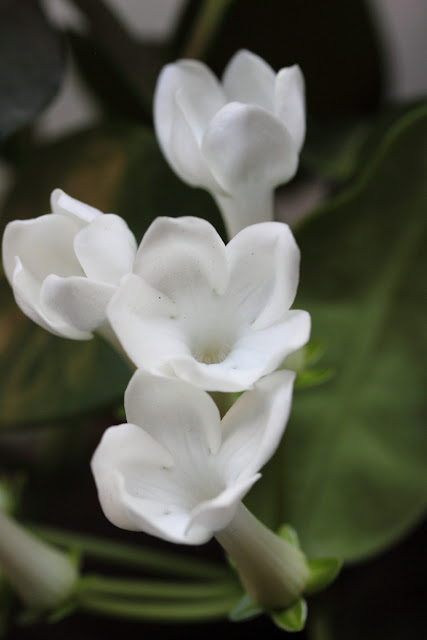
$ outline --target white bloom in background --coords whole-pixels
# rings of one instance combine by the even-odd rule
[[[308,577],[308,571],[303,554],[276,536],[256,519],[240,502],[260,476],[259,470],[270,458],[280,442],[290,411],[294,372],[280,371],[264,378],[239,398],[221,421],[218,409],[209,394],[183,381],[152,376],[140,370],[133,375],[125,394],[125,406],[128,423],[107,429],[93,457],[92,467],[101,505],[106,516],[116,526],[126,529],[145,532],[175,543],[202,544],[215,535],[236,563],[243,582],[251,595],[264,606],[285,606],[300,595]]]
[[[131,272],[136,251],[136,241],[123,219],[113,214],[106,214],[67,195],[58,188],[51,195],[52,213],[28,220],[16,220],[8,224],[3,237],[2,250],[4,270],[13,289],[16,301],[23,312],[39,325],[56,335],[80,340],[91,338],[94,330],[106,331],[106,307],[124,274]]]
[[[283,68],[277,73],[260,57],[243,49],[233,57],[226,68],[221,83],[203,63],[193,60],[182,60],[166,66],[159,76],[154,102],[154,122],[159,143],[168,162],[181,179],[194,186],[203,187],[211,192],[221,209],[230,237],[248,225],[273,219],[273,199],[275,187],[290,180],[297,170],[298,157],[305,135],[305,101],[303,76],[298,66]]]
[[[8,580],[14,589],[28,607],[39,610],[49,610],[59,606],[76,590],[78,579],[78,572],[75,564],[70,557],[48,545],[31,534],[0,509],[0,569]]]
[[[274,371],[288,354],[301,347],[309,339],[310,317],[306,311],[290,310],[297,289],[299,274],[299,251],[288,225],[276,222],[262,223],[245,228],[225,246],[214,227],[201,218],[185,217],[181,218],[157,218],[147,230],[136,255],[133,274],[124,277],[107,310],[110,323],[122,346],[134,364],[154,374],[181,378],[208,391],[243,391],[262,376]]]

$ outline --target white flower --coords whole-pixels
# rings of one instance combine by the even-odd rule
[[[170,165],[183,180],[194,186],[199,186],[209,190],[217,201],[223,214],[230,237],[249,224],[273,219],[273,191],[276,186],[291,179],[297,168],[299,152],[305,136],[305,105],[303,76],[298,66],[283,68],[276,74],[264,60],[248,51],[242,50],[237,53],[226,67],[221,84],[203,63],[192,60],[182,60],[166,66],[159,76],[154,103],[154,121],[159,144]]]
[[[207,393],[182,381],[152,376],[140,370],[134,374],[125,395],[125,406],[128,423],[108,428],[93,457],[92,467],[101,505],[107,518],[121,528],[145,532],[175,543],[202,544],[215,535],[236,562],[243,581],[251,594],[265,606],[284,606],[300,595],[308,576],[304,556],[297,550],[292,549],[254,518],[241,504],[242,498],[260,477],[259,470],[271,457],[280,441],[290,410],[294,372],[280,371],[264,378],[239,398],[221,421],[218,409]]]
[[[107,315],[122,346],[136,366],[158,375],[179,377],[209,391],[243,391],[262,376],[274,371],[289,353],[299,348],[309,339],[310,317],[306,311],[289,310],[296,292],[299,274],[299,251],[288,225],[276,222],[261,223],[244,229],[225,246],[219,235],[209,223],[199,218],[184,217],[180,218],[157,218],[146,232],[135,258],[134,273],[124,277],[107,310]]]
[[[33,609],[48,610],[61,605],[74,591],[77,585],[78,575],[75,562],[64,553],[60,552],[46,544],[27,531],[0,509],[0,568],[18,594],[27,606]]]
[[[13,289],[16,301],[23,312],[39,325],[57,335],[75,339],[87,339],[92,337],[92,331],[104,328],[106,321],[106,306],[124,274],[131,272],[136,250],[136,240],[121,217],[111,214],[103,214],[98,210],[70,197],[57,188],[51,195],[52,213],[28,220],[16,220],[8,224],[3,237],[2,252],[5,273]]]

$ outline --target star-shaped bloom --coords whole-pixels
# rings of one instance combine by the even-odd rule
[[[291,310],[299,279],[299,251],[288,225],[276,222],[260,223],[242,230],[226,246],[212,225],[200,218],[184,217],[180,218],[157,218],[147,230],[135,258],[134,273],[124,277],[107,310],[109,320],[122,346],[135,365],[157,375],[180,378],[209,391],[244,391],[261,377],[276,370],[288,354],[301,347],[309,339],[310,317],[306,311]]]
[[[296,171],[299,152],[305,136],[305,104],[303,76],[298,66],[283,68],[277,73],[260,57],[243,49],[233,57],[226,68],[221,83],[203,63],[192,60],[182,60],[166,66],[160,74],[154,99],[154,121],[159,144],[170,165],[183,180],[194,186],[199,186],[211,191],[223,214],[230,237],[249,224],[273,219],[273,192],[275,187],[290,180]]]
[[[234,516],[241,499],[260,477],[259,470],[273,454],[282,436],[290,410],[294,372],[280,371],[264,378],[239,398],[222,420],[213,399],[205,392],[183,381],[158,377],[138,370],[131,380],[125,394],[125,407],[128,423],[108,428],[93,457],[92,466],[101,505],[107,518],[115,525],[125,529],[142,531],[176,543],[199,544],[206,542],[217,532],[227,527]]]
[[[288,606],[300,597],[307,583],[309,572],[305,556],[300,550],[268,529],[245,508],[241,500],[261,475],[258,470],[270,459],[280,442],[290,411],[294,373],[289,371],[276,372],[262,379],[240,397],[221,420],[216,404],[207,393],[183,381],[152,376],[139,369],[132,378],[125,395],[125,408],[129,423],[108,428],[92,458],[92,468],[102,509],[109,520],[121,528],[145,532],[171,542],[187,544],[203,544],[214,535],[230,556],[246,589],[254,601],[268,609]]]
[[[124,274],[131,272],[136,251],[136,241],[123,219],[113,214],[106,214],[71,197],[57,188],[51,195],[52,213],[28,220],[16,220],[8,224],[3,237],[2,252],[5,273],[13,289],[16,301],[23,312],[39,325],[56,335],[76,339],[89,339],[95,330],[103,331],[106,325],[106,307]]]

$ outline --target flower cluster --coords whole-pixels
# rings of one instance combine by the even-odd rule
[[[99,333],[121,348],[137,368],[124,397],[128,423],[108,428],[93,458],[92,466],[101,504],[107,517],[119,527],[147,532],[173,542],[199,545],[215,535],[234,560],[245,587],[253,599],[266,608],[287,607],[300,597],[309,576],[304,555],[261,525],[240,502],[260,476],[259,471],[275,451],[284,431],[290,410],[294,373],[277,370],[287,355],[303,346],[309,338],[310,318],[307,312],[291,309],[299,279],[299,251],[288,225],[272,221],[272,196],[274,187],[294,175],[305,128],[303,81],[298,67],[283,69],[276,75],[262,59],[243,50],[228,64],[221,86],[204,64],[187,60],[166,67],[160,76],[155,99],[155,122],[160,145],[172,167],[188,183],[209,188],[222,210],[231,239],[226,245],[213,227],[200,217],[157,218],[146,232],[139,247],[123,219],[113,214],[105,214],[56,190],[52,193],[51,213],[33,220],[11,222],[3,237],[3,265],[19,306],[35,322],[58,336],[81,340]],[[221,420],[219,410],[208,392],[244,392]]]

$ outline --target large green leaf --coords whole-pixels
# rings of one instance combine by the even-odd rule
[[[29,150],[19,169],[18,178],[2,212],[2,226],[11,219],[36,217],[49,211],[49,194],[56,186],[61,187],[70,194],[106,212],[111,211],[123,215],[139,239],[153,219],[159,215],[195,215],[209,218],[221,231],[222,223],[212,199],[207,193],[188,187],[173,174],[162,157],[151,131],[142,127],[107,126]],[[100,340],[78,342],[54,337],[27,320],[15,303],[7,281],[0,281],[0,423],[9,424],[20,422],[58,419],[111,404],[121,398],[130,375],[129,370],[112,350]]]
[[[291,423],[281,449],[267,472],[267,483],[252,498],[257,503],[266,502],[265,491],[272,495],[272,483],[280,486],[276,502],[270,509],[280,521],[288,521],[298,530],[303,548],[311,556],[340,556],[348,560],[355,560],[376,552],[402,535],[419,519],[426,505],[426,450],[425,359],[427,333],[425,329],[425,279],[427,256],[425,251],[427,199],[427,108],[423,107],[405,116],[390,129],[365,173],[353,187],[317,211],[298,232],[302,256],[302,270],[297,307],[310,310],[313,323],[313,337],[327,340],[325,364],[336,371],[334,378],[322,386],[295,394]]]
[[[49,102],[57,92],[62,78],[65,60],[65,48],[62,36],[49,25],[36,0],[1,0],[0,5],[0,139],[5,137],[15,130],[31,121]]]
[[[61,418],[112,404],[120,400],[131,374],[130,369],[112,349],[100,339],[78,342],[58,338],[40,328],[25,317],[16,305],[8,283],[3,277],[0,281],[0,372],[0,427],[22,422],[32,422]]]

